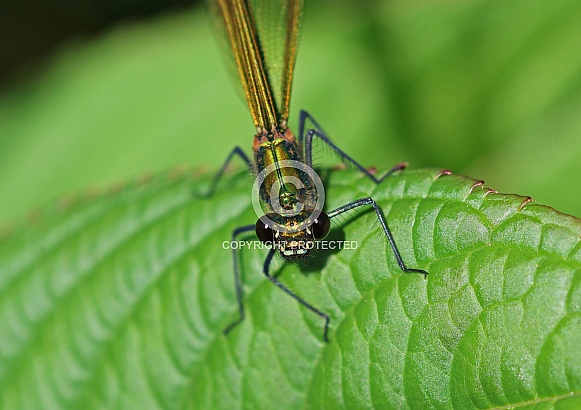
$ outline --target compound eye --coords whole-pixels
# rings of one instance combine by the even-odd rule
[[[256,234],[260,241],[265,242],[272,242],[274,237],[274,232],[272,228],[271,228],[264,222],[260,219],[256,222]]]
[[[330,228],[330,220],[327,214],[321,211],[321,212],[317,218],[314,222],[311,227],[315,239],[319,240],[325,238],[329,232]]]

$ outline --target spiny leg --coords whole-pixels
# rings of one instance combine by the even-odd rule
[[[235,155],[238,155],[245,163],[248,168],[251,172],[254,170],[252,161],[250,159],[244,152],[240,147],[235,147],[229,154],[220,170],[217,172],[212,181],[209,189],[207,193],[200,196],[205,197],[210,197],[215,191],[217,185],[223,176],[230,163]]]
[[[315,129],[326,135],[326,134],[322,128],[314,118],[305,110],[301,110],[299,114],[299,131],[298,140],[299,144],[302,144],[305,137],[305,126],[308,120],[311,122]]]
[[[306,164],[312,168],[312,144],[314,137],[317,137],[333,149],[339,156],[352,164],[377,184],[381,182],[387,177],[397,171],[403,170],[407,164],[403,163],[399,163],[382,176],[383,177],[378,178],[370,172],[358,162],[339,148],[333,143],[313,117],[305,111],[301,111],[299,119],[299,143],[304,144]],[[305,136],[305,125],[307,120],[311,122],[315,128],[307,130]]]
[[[234,271],[235,287],[238,306],[239,314],[239,318],[230,324],[223,332],[225,335],[237,325],[243,321],[244,317],[243,294],[242,284],[240,274],[237,255],[237,248],[233,247],[232,248],[233,265]],[[234,230],[232,234],[232,242],[236,241],[237,236],[243,233],[256,230],[254,224],[240,227]]]
[[[329,316],[308,303],[293,292],[274,277],[270,275],[269,271],[270,263],[275,253],[275,249],[271,249],[271,250],[265,261],[264,265],[263,270],[264,275],[273,283],[297,301],[308,309],[316,314],[325,320],[323,338],[325,342],[329,342],[328,337],[328,328],[330,320]]]
[[[407,273],[421,273],[427,278],[428,272],[418,269],[407,268],[401,256],[391,232],[379,207],[373,199],[369,197],[367,197],[352,202],[342,206],[328,213],[328,217],[331,219],[354,208],[366,205],[371,205],[374,209],[378,219],[389,242],[397,262],[401,270]]]

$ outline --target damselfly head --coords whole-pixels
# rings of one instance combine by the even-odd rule
[[[311,217],[303,218],[307,214],[302,214],[292,217],[283,217],[277,214],[272,214],[266,215],[259,219],[256,224],[256,233],[258,237],[262,242],[270,245],[280,253],[285,259],[290,260],[301,259],[309,255],[311,250],[315,247],[315,241],[324,239],[328,234],[330,227],[330,220],[326,213],[319,211],[316,218]]]

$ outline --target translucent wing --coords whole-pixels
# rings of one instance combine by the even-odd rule
[[[233,55],[237,73],[242,85],[255,125],[260,128],[285,127],[289,113],[290,93],[302,12],[302,0],[209,0],[210,8],[217,18],[219,26],[224,32]]]
[[[255,17],[269,81],[272,85],[280,122],[286,123],[289,115],[290,94],[295,63],[303,6],[303,0],[250,0]]]

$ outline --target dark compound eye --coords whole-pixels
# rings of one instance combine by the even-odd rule
[[[327,214],[321,211],[320,215],[317,218],[314,222],[311,227],[314,237],[319,240],[325,238],[329,232],[330,228],[330,220]]]
[[[260,219],[259,219],[256,224],[256,234],[260,241],[265,242],[271,242],[273,241],[274,233],[273,229],[272,229],[264,222]]]

